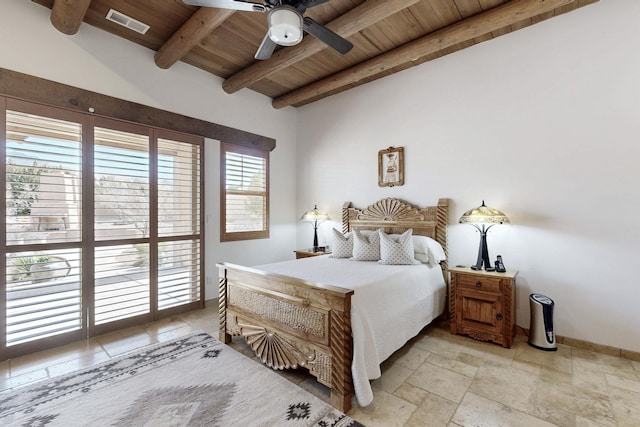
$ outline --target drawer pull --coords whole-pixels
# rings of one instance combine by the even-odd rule
[[[482,282],[479,280],[477,280],[476,283],[476,287],[480,288],[482,286]]]
[[[503,316],[501,313],[497,313],[496,315],[496,319],[498,320],[502,320]]]

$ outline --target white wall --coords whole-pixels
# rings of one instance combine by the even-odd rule
[[[153,60],[154,52],[84,24],[75,36],[67,36],[54,29],[49,20],[50,10],[34,3],[22,0],[3,0],[0,9],[0,67],[36,76],[131,101],[251,132],[276,139],[277,148],[271,153],[271,186],[276,190],[271,193],[271,238],[256,241],[221,244],[219,240],[219,142],[208,140],[205,147],[206,165],[205,177],[206,217],[206,238],[207,298],[217,298],[217,277],[216,262],[226,261],[249,265],[270,262],[292,257],[293,244],[296,238],[295,175],[296,131],[294,125],[298,113],[293,109],[273,110],[269,99],[249,90],[244,90],[231,96],[222,91],[220,79],[181,62],[167,70],[158,69]]]
[[[316,204],[339,220],[341,206],[346,200],[361,208],[383,197],[397,197],[419,205],[435,204],[440,196],[451,198],[449,235],[450,265],[475,263],[479,237],[472,227],[456,224],[462,213],[486,200],[487,205],[505,211],[513,225],[494,227],[487,235],[491,260],[501,253],[508,268],[520,270],[517,285],[517,325],[529,327],[529,293],[538,291],[556,300],[556,334],[640,352],[640,284],[636,274],[640,237],[636,214],[640,211],[640,140],[640,54],[640,2],[633,0],[602,0],[596,4],[399,73],[299,109],[298,154],[298,213]],[[390,146],[405,147],[405,186],[391,188],[377,187],[377,151]],[[312,233],[307,224],[298,224],[298,246],[310,246]],[[327,238],[332,222],[320,226],[320,242],[330,243]]]

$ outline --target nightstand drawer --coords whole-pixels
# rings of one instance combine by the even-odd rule
[[[492,292],[501,292],[501,280],[502,279],[476,275],[472,275],[458,274],[457,279],[457,286],[464,288],[472,288],[478,290],[482,290]]]

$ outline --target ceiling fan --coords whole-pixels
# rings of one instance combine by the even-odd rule
[[[345,54],[353,48],[353,44],[309,17],[302,17],[307,9],[329,1],[330,0],[265,0],[261,3],[239,0],[182,0],[186,4],[194,6],[209,7],[256,12],[268,12],[268,19],[269,29],[255,55],[256,59],[265,60],[270,58],[277,45],[290,46],[298,44],[302,39],[304,31],[314,36],[339,53]]]

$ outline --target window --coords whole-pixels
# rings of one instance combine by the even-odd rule
[[[5,254],[0,260],[0,335],[0,360],[189,310],[203,305],[204,293],[201,220],[202,198],[202,138],[194,136],[7,99],[6,104],[0,104],[0,128],[5,140],[0,148],[0,180],[7,190],[0,206],[3,228],[0,240]]]
[[[4,160],[5,172],[1,178],[6,189],[4,220],[6,274],[1,278],[4,302],[4,327],[1,332],[3,344],[0,348],[26,345],[35,340],[44,340],[65,334],[77,339],[81,338],[82,322],[81,264],[82,202],[79,190],[82,186],[82,116],[61,111],[55,117],[8,110],[5,115],[6,133]]]
[[[94,255],[94,308],[93,313],[95,325],[102,325],[135,317],[147,315],[151,312],[151,289],[150,246],[152,207],[150,195],[151,181],[151,147],[148,129],[141,126],[128,125],[118,129],[122,124],[102,118],[94,129],[93,158],[93,180],[94,190],[93,227],[95,244]]]
[[[269,238],[269,156],[268,152],[240,146],[222,143],[221,150],[221,241],[230,241]]]
[[[201,198],[201,148],[199,144],[173,140],[169,138],[158,138],[157,180],[158,184],[158,217],[157,221],[158,243],[157,269],[158,273],[158,309],[163,310],[203,300],[204,296],[200,285],[203,281],[200,267],[203,260],[201,250],[201,210],[203,206]]]

